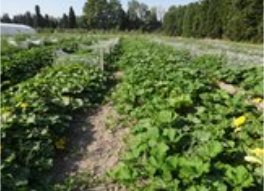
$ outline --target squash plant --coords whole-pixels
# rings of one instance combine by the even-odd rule
[[[67,142],[66,132],[68,130],[72,112],[80,108],[89,107],[94,103],[102,99],[103,95],[106,90],[107,75],[98,68],[78,63],[71,63],[73,64],[56,65],[47,68],[32,78],[12,87],[3,93],[1,97],[1,149],[2,161],[1,166],[2,178],[2,190],[44,190],[47,185],[46,179],[47,172],[53,165],[53,158],[56,152],[65,149]]]
[[[53,55],[53,51],[49,48],[43,47],[39,47],[41,48],[35,48],[28,50],[22,50],[17,53],[12,54],[3,56],[1,58],[1,87],[2,91],[10,87],[35,75],[43,68],[52,64],[54,59]]]
[[[215,84],[221,77],[225,68],[224,61],[210,56],[201,58],[192,58],[185,52],[177,52],[170,47],[133,39],[124,41],[122,45],[123,54],[117,65],[125,70],[123,81],[117,88],[112,97],[118,111],[136,121],[136,125],[131,127],[132,136],[128,141],[128,146],[117,168],[109,173],[112,178],[126,185],[131,190],[151,191],[156,190],[194,191],[207,190],[225,191],[252,190],[261,190],[263,183],[262,159],[263,155],[262,112],[257,110],[253,104],[246,102],[247,94],[240,94],[230,95]],[[244,81],[237,84],[242,86],[246,81],[246,77]],[[257,78],[264,78],[259,72]],[[211,73],[211,69],[207,66],[211,66],[215,71]]]

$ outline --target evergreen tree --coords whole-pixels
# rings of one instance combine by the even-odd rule
[[[43,19],[41,14],[39,5],[36,5],[35,8],[34,24],[35,29],[36,28],[41,27],[43,27]]]
[[[66,16],[65,12],[60,20],[59,25],[61,28],[69,28],[69,24],[68,26],[69,21],[67,20],[69,20],[67,14]]]
[[[14,23],[20,24],[24,24],[25,22],[23,15],[19,14],[20,15],[14,15],[13,20]]]
[[[32,16],[30,12],[27,11],[25,14],[25,20],[24,24],[31,26],[35,25],[34,24],[33,16]]]
[[[56,28],[58,25],[58,19],[55,18],[47,14],[43,17],[40,12],[40,10],[38,6],[36,6],[36,13],[38,14],[34,14],[34,15],[28,11],[26,13],[22,14],[14,15],[13,18],[11,18],[7,15],[9,14],[4,14],[1,19],[1,22],[8,23],[14,23],[23,24],[34,27],[41,28],[47,27],[48,28]],[[65,27],[67,25],[66,23]]]
[[[12,23],[12,21],[8,14],[7,13],[3,14],[3,16],[1,18],[1,22],[6,23]]]
[[[201,37],[201,33],[200,28],[201,30],[200,26],[203,21],[202,22],[201,14],[199,14],[202,10],[201,11],[201,6],[199,2],[197,2],[193,8],[195,10],[193,10],[195,14],[193,16],[193,21],[191,30],[192,32],[192,36],[197,37]]]
[[[221,11],[220,7],[221,5],[221,1],[223,0],[209,0],[208,2],[208,6],[206,24],[207,36],[211,37],[212,38],[222,38],[223,28],[221,20],[221,16],[222,16],[220,11]]]
[[[186,9],[184,13],[182,30],[183,30],[182,32],[183,36],[184,36],[188,37],[193,36],[192,29],[193,19],[195,14],[193,4],[190,5],[184,8]]]
[[[57,28],[59,25],[59,20],[58,19],[48,15],[49,21],[49,27],[52,28]]]
[[[72,7],[70,7],[69,12],[69,28],[76,28],[77,27],[77,23],[75,13]]]
[[[200,15],[201,22],[198,29],[197,29],[199,32],[199,36],[204,37],[208,36],[207,35],[208,30],[207,26],[208,21],[207,21],[209,16],[208,13],[208,7],[209,3],[208,2],[210,1],[206,0],[202,0],[200,6],[200,10],[201,12],[199,13]]]
[[[178,35],[176,31],[177,27],[178,27],[175,21],[178,21],[179,18],[176,18],[176,12],[177,14],[176,10],[177,11],[175,6],[170,7],[169,9],[166,13],[164,17],[163,25],[163,29],[165,32],[167,34],[171,36]]]
[[[77,19],[77,23],[78,27],[83,28],[88,28],[87,20],[85,16],[84,15],[77,17],[76,21]]]
[[[46,28],[50,28],[51,26],[51,24],[50,19],[48,14],[45,14],[44,19],[43,17],[44,21],[44,27]]]
[[[173,7],[168,10],[164,17],[163,28],[167,35],[179,35],[195,37],[226,38],[239,41],[248,40],[259,42],[263,42],[263,1],[259,0],[202,0],[195,3],[191,3],[185,6]]]

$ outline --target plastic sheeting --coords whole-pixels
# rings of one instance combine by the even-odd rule
[[[7,35],[24,34],[34,34],[37,32],[34,29],[28,26],[20,24],[14,24],[0,23],[1,29],[1,34]]]

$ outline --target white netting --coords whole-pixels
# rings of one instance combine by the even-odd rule
[[[28,26],[20,24],[14,24],[0,23],[1,29],[1,34],[7,35],[24,34],[34,34],[37,32],[34,29]]]

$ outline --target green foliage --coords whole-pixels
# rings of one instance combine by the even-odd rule
[[[65,179],[62,183],[58,183],[54,185],[54,186],[50,188],[50,190],[57,191],[70,191],[78,189],[88,189],[94,185],[98,184],[99,182],[98,180],[94,180],[94,177],[90,174],[86,172],[82,172],[80,173],[79,173],[74,176],[69,177]]]
[[[117,30],[140,30],[149,32],[154,31],[160,28],[161,23],[157,18],[157,12],[155,8],[150,9],[147,5],[143,3],[139,3],[138,1],[134,0],[128,2],[128,8],[127,12],[124,11],[121,4],[119,0],[112,0],[108,1],[102,0],[98,1],[92,0],[88,0],[85,4],[83,9],[84,13],[88,26],[88,28],[93,29],[99,29],[110,30],[112,29]]]
[[[240,1],[242,0],[235,0],[237,1],[232,1],[230,11],[228,14],[229,15],[226,28],[226,36],[227,36],[232,40],[249,40],[257,42],[262,42],[263,40],[263,35],[262,37],[258,36],[257,31],[258,31],[258,27],[262,22],[263,24],[263,2],[259,1],[246,0]],[[237,14],[232,14],[235,13]]]
[[[83,10],[86,17],[87,23],[90,28],[95,29],[107,29],[107,26],[109,21],[108,17],[107,2],[106,0],[88,0],[85,4]]]
[[[164,17],[164,22],[163,20],[162,26],[165,33],[171,36],[177,35],[178,36],[182,35],[182,25],[178,23],[183,20],[180,18],[180,14],[178,14],[180,11],[180,7],[179,7],[177,12],[175,11],[176,7],[172,6],[167,12]],[[182,13],[181,15],[183,15]]]
[[[194,37],[226,38],[237,41],[244,41],[263,42],[263,35],[261,36],[261,31],[263,34],[263,23],[263,1],[247,0],[203,0],[196,3],[191,3],[187,5],[178,7],[172,6],[165,15],[163,25],[166,34],[171,35]]]
[[[17,53],[7,55],[3,55],[1,58],[1,89],[4,90],[11,86],[29,78],[34,76],[37,73],[43,68],[52,64],[53,60],[53,53],[51,49],[43,47],[39,47],[41,48],[35,48],[28,50],[24,50],[20,51]]]
[[[261,65],[260,67],[247,65],[242,65],[238,66],[234,65],[225,65],[223,59],[212,56],[206,55],[194,59],[195,64],[202,68],[204,73],[213,80],[220,80],[229,84],[230,84],[243,88],[243,90],[247,91],[248,94],[252,96],[262,96],[263,92],[263,68]],[[221,66],[224,65],[225,67]]]
[[[118,167],[110,173],[111,177],[124,184],[131,190],[144,190],[148,191],[157,190],[188,190],[192,191],[209,190],[261,190],[263,176],[255,173],[262,165],[246,161],[244,157],[250,154],[249,150],[263,147],[262,122],[262,112],[246,101],[250,93],[231,95],[217,86],[218,81],[227,79],[231,73],[237,75],[236,70],[240,71],[242,78],[230,80],[240,86],[252,80],[252,74],[256,74],[258,79],[263,79],[263,73],[251,73],[261,69],[244,68],[233,70],[220,59],[212,56],[205,56],[198,58],[192,58],[184,52],[176,52],[172,48],[133,39],[134,40],[124,40],[122,48],[123,54],[117,64],[121,68],[125,70],[123,81],[114,93],[112,98],[117,109],[120,113],[125,114],[136,121],[135,126],[131,127],[131,137],[128,141],[128,147]],[[234,119],[242,115],[246,116],[245,124],[241,125],[241,130],[237,131],[233,124]],[[223,75],[228,71],[229,75]],[[247,89],[252,90],[252,87]]]
[[[46,69],[38,74],[34,77],[9,89],[2,94],[1,99],[1,131],[2,161],[1,165],[2,175],[2,188],[5,190],[26,190],[33,189],[42,190],[48,185],[45,179],[48,171],[53,165],[53,158],[56,152],[65,149],[67,142],[66,133],[69,127],[69,123],[71,119],[71,112],[81,108],[88,107],[92,104],[101,100],[104,92],[106,88],[105,84],[107,79],[106,75],[97,68],[82,64],[74,63],[63,65],[55,65]]]
[[[34,19],[34,26],[35,28],[42,27],[43,27],[44,23],[43,22],[43,18],[41,14],[40,7],[39,5],[35,5],[35,15],[36,15]]]
[[[8,38],[2,37],[1,38],[1,56],[13,54],[19,51],[20,50],[22,49],[16,46],[11,45],[8,41]]]
[[[108,23],[108,27],[111,29],[124,29],[125,15],[125,11],[123,9],[121,4],[119,0],[110,0],[108,4],[108,9],[109,13],[108,18],[109,18]]]
[[[76,28],[77,26],[76,16],[74,11],[72,7],[70,7],[69,12],[69,28]]]
[[[64,51],[62,52],[70,53],[74,53],[78,51],[79,49],[79,44],[81,43],[77,43],[76,40],[72,39],[63,39],[63,41],[62,39],[60,43],[57,43],[59,44],[55,47],[57,47],[57,49]]]

